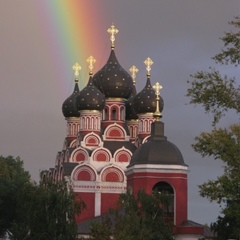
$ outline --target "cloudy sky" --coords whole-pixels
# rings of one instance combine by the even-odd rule
[[[79,22],[80,30],[84,25],[86,29],[79,34],[86,38],[92,34],[95,41],[79,42],[79,48],[92,48],[96,55],[100,57],[96,71],[104,64],[110,54],[110,40],[106,31],[113,22],[119,30],[116,42],[116,55],[121,65],[127,70],[134,64],[140,69],[137,79],[137,88],[140,92],[146,81],[146,71],[143,62],[149,56],[154,62],[151,79],[152,83],[160,82],[163,87],[161,94],[165,102],[165,106],[162,119],[165,124],[165,134],[169,140],[177,145],[183,154],[185,161],[189,166],[189,219],[202,223],[209,223],[215,220],[219,211],[217,205],[199,197],[198,186],[209,179],[215,179],[222,171],[222,164],[211,159],[203,159],[191,149],[191,145],[194,141],[194,137],[202,131],[207,131],[211,129],[211,116],[205,114],[202,108],[188,105],[189,100],[185,96],[188,85],[189,75],[201,70],[207,70],[209,66],[215,66],[211,58],[220,51],[222,44],[219,38],[224,35],[224,31],[229,31],[230,27],[227,23],[232,20],[234,16],[240,15],[240,0],[234,0],[131,0],[78,0],[87,5],[83,12],[82,8],[76,9],[78,16],[85,16],[85,21]],[[39,171],[53,167],[57,151],[61,150],[66,132],[66,123],[61,111],[62,102],[72,93],[74,76],[71,67],[77,61],[84,63],[83,56],[71,54],[64,55],[74,44],[56,36],[57,31],[53,26],[61,26],[58,33],[64,34],[67,27],[61,25],[61,15],[58,0],[40,0],[36,1],[0,0],[0,124],[0,154],[4,156],[10,155],[19,156],[24,160],[25,168],[30,171],[33,179],[38,180]],[[218,67],[224,73],[239,76],[239,69]],[[221,122],[222,126],[227,126],[232,122],[236,121],[234,114],[230,114],[227,118]],[[67,4],[77,2],[74,0],[61,0]],[[87,77],[82,75],[82,82],[86,82]],[[62,7],[63,13],[70,10]],[[71,19],[72,13],[68,12]]]

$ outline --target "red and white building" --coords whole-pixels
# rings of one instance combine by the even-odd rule
[[[120,195],[126,192],[127,188],[131,189],[135,193],[144,188],[149,195],[155,190],[168,192],[172,197],[172,204],[169,211],[169,216],[175,224],[176,239],[198,239],[204,236],[204,226],[188,220],[188,167],[185,163],[180,151],[174,144],[170,142],[164,134],[164,123],[155,117],[156,107],[156,95],[151,83],[150,75],[151,59],[145,61],[147,68],[147,78],[146,85],[140,92],[136,94],[135,84],[136,68],[131,68],[132,76],[120,65],[115,54],[114,40],[117,31],[113,25],[108,31],[111,35],[112,44],[109,58],[106,64],[93,76],[92,72],[94,60],[91,56],[88,60],[90,72],[89,81],[86,87],[80,91],[78,85],[78,73],[80,66],[76,64],[73,68],[75,72],[75,87],[72,95],[65,100],[62,106],[62,112],[66,119],[67,131],[62,150],[57,155],[54,168],[43,173],[42,179],[52,178],[56,181],[66,180],[86,204],[86,208],[77,219],[78,223],[87,222],[97,217],[108,213],[109,208],[113,208]],[[160,96],[160,111],[163,111],[163,101]]]

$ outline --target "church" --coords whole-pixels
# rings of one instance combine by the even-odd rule
[[[146,71],[146,85],[138,94],[135,86],[138,69],[132,65],[129,73],[120,65],[115,53],[115,38],[118,31],[113,24],[107,31],[110,35],[111,44],[110,55],[105,65],[97,72],[93,74],[95,60],[92,56],[87,59],[89,70],[89,80],[86,87],[80,90],[78,84],[78,78],[81,67],[76,63],[73,67],[75,75],[75,86],[73,92],[63,103],[62,112],[66,120],[66,127],[67,131],[62,150],[57,153],[54,167],[42,173],[41,179],[52,179],[56,181],[66,180],[73,190],[86,203],[86,208],[77,219],[79,226],[85,226],[93,220],[108,213],[109,209],[114,207],[120,195],[130,189],[134,194],[143,189],[150,195],[154,190],[167,192],[171,195],[173,200],[168,214],[174,224],[175,240],[207,238],[206,228],[202,225],[188,220],[188,168],[178,147],[168,140],[164,133],[164,124],[161,120],[164,102],[160,94],[161,86],[158,82],[153,86],[151,82],[151,68],[153,61],[149,58],[145,59]],[[86,230],[79,230],[79,236],[86,236],[90,233]]]

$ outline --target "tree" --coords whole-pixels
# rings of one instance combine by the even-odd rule
[[[19,157],[15,158],[11,156],[6,157],[0,156],[0,236],[3,236],[12,226],[15,220],[16,221],[18,192],[21,192],[25,185],[30,183],[30,176],[28,172],[24,170],[23,165],[23,161]]]
[[[25,217],[23,221],[18,223],[14,226],[18,229],[28,229],[27,234],[24,239],[33,239],[38,240],[42,239],[47,240],[72,240],[76,239],[77,231],[77,227],[75,219],[75,214],[79,214],[84,206],[84,203],[80,199],[76,199],[76,197],[72,190],[68,188],[65,182],[61,182],[57,183],[49,181],[39,184],[41,185],[35,185],[27,186],[19,198],[19,204],[23,207],[19,209],[19,216],[24,216],[25,212]],[[16,234],[13,239],[15,239]]]
[[[207,157],[211,156],[216,160],[221,160],[224,164],[224,173],[215,180],[211,180],[205,183],[200,186],[200,195],[207,198],[211,201],[216,201],[221,207],[223,216],[219,216],[217,221],[212,225],[212,229],[218,233],[218,239],[236,238],[240,238],[240,123],[239,119],[240,111],[240,92],[239,79],[224,76],[216,69],[210,67],[208,71],[201,71],[196,73],[189,82],[191,86],[187,91],[187,95],[190,99],[190,104],[199,105],[203,106],[206,112],[213,114],[213,130],[210,132],[202,132],[195,140],[193,147],[196,152],[200,153],[202,157]],[[229,24],[234,27],[236,31],[232,32],[227,32],[222,39],[224,46],[220,53],[213,58],[217,64],[231,65],[239,68],[240,60],[240,17],[236,17]],[[236,114],[236,120],[228,127],[223,128],[219,126],[221,118],[232,109]]]
[[[75,219],[75,214],[79,214],[84,207],[85,206],[81,199],[77,199],[75,195],[71,189],[69,189],[65,182],[60,182],[56,183],[50,181],[38,184],[31,181],[29,173],[23,169],[23,161],[18,158],[10,157],[5,158],[0,156],[0,233],[3,237],[7,232],[11,240],[43,240],[72,240],[76,239],[77,231],[77,227]]]
[[[151,195],[146,194],[144,190],[138,192],[137,197],[128,192],[121,195],[119,200],[117,209],[110,211],[110,215],[105,217],[102,222],[93,225],[91,231],[92,239],[99,239],[97,237],[99,233],[105,236],[101,239],[111,239],[110,236],[112,236],[114,240],[134,240],[136,239],[141,240],[145,239],[152,240],[172,240],[173,238],[172,223],[167,221],[166,216],[164,212],[164,207],[169,203],[169,197],[165,195],[155,192]],[[102,231],[105,229],[107,231]]]

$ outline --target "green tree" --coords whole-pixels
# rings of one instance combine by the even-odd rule
[[[23,165],[23,161],[19,157],[15,158],[11,156],[6,157],[0,156],[0,236],[3,236],[13,225],[13,223],[17,221],[16,216],[17,218],[17,206],[18,196],[25,186],[25,185],[30,183],[30,176],[28,172],[24,170]]]
[[[211,201],[216,201],[221,207],[221,212],[222,216],[219,216],[217,221],[212,225],[212,229],[218,233],[218,239],[223,239],[232,238],[239,239],[240,235],[240,122],[239,118],[240,110],[240,91],[239,80],[234,77],[229,77],[222,74],[214,68],[210,67],[208,71],[201,71],[196,73],[189,82],[191,86],[187,91],[187,95],[190,99],[191,104],[203,106],[206,112],[213,114],[213,128],[211,132],[202,132],[195,140],[193,147],[196,152],[200,153],[202,157],[208,157],[212,156],[215,160],[221,160],[224,164],[224,173],[216,179],[208,181],[200,186],[200,195],[207,198]],[[229,24],[233,27],[235,31],[227,32],[222,39],[224,46],[220,53],[213,58],[217,64],[224,65],[228,65],[239,68],[240,60],[240,17],[236,17]],[[219,127],[221,118],[225,116],[230,110],[236,113],[235,121],[228,127]]]
[[[68,188],[65,182],[54,183],[54,182],[49,181],[39,185],[35,185],[27,186],[21,195],[19,199],[19,203],[22,207],[19,212],[19,216],[23,216],[25,212],[25,221],[19,222],[16,225],[17,229],[24,229],[27,225],[28,231],[25,239],[33,239],[38,240],[42,239],[47,240],[72,240],[76,239],[77,231],[77,227],[75,219],[75,214],[79,214],[84,206],[84,203],[80,199],[76,199],[76,197],[72,190]],[[16,239],[14,235],[12,239]]]
[[[136,240],[134,239],[143,240],[147,239],[150,240],[172,240],[173,236],[172,227],[173,227],[172,223],[167,221],[166,215],[164,213],[164,207],[169,201],[169,197],[156,192],[151,195],[146,194],[145,191],[139,191],[136,197],[128,191],[126,194],[122,194],[118,202],[118,208],[110,211],[110,215],[104,219],[102,223],[98,223],[92,226],[91,233],[93,239],[97,239],[98,234],[104,235],[104,239],[111,239],[110,236],[112,236],[114,240]]]
[[[18,158],[10,157],[5,158],[0,156],[0,233],[3,237],[7,232],[11,240],[43,240],[72,240],[76,239],[77,231],[77,227],[75,219],[75,214],[79,214],[84,207],[85,206],[81,199],[77,199],[72,190],[68,188],[67,184],[64,182],[55,183],[50,181],[38,184],[31,181],[29,173],[23,169],[23,161]]]
[[[113,222],[109,215],[105,216],[103,216],[100,222],[96,221],[91,224],[90,228],[91,234],[90,239],[93,240],[100,240],[98,239],[105,240],[110,240],[113,235]]]

